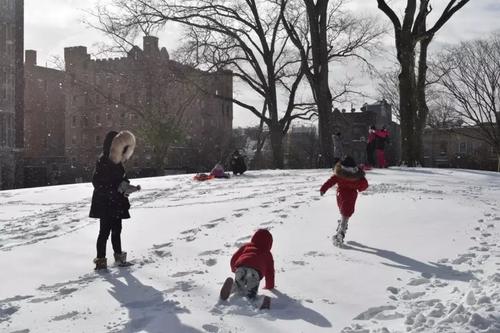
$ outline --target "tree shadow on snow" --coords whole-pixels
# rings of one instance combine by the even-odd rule
[[[321,327],[332,327],[330,321],[321,314],[311,309],[306,307],[299,301],[292,298],[276,289],[269,291],[277,297],[272,299],[271,305],[272,317],[276,319],[289,320],[303,320],[313,325]]]
[[[160,291],[151,286],[144,285],[135,277],[131,273],[128,269],[123,269],[117,274],[105,274],[104,277],[113,287],[108,291],[124,308],[128,310],[128,322],[124,323],[124,327],[119,330],[121,332],[136,332],[159,333],[167,332],[192,333],[200,333],[200,331],[188,326],[182,324],[177,316],[178,313],[189,313],[189,310],[180,306],[178,302],[164,299],[164,294]]]
[[[364,245],[354,241],[348,241],[344,246],[345,249],[358,251],[375,255],[394,262],[395,263],[382,263],[385,265],[392,267],[418,272],[424,277],[428,278],[432,277],[445,280],[452,280],[468,282],[476,278],[470,271],[464,272],[456,270],[449,266],[434,262],[426,263],[397,253],[393,251],[381,249]]]

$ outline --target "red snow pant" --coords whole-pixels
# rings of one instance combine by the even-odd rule
[[[377,149],[376,152],[377,159],[377,163],[379,168],[385,168],[386,166],[385,155],[384,150],[380,149]]]

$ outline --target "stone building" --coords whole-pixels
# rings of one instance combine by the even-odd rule
[[[428,128],[424,130],[423,138],[424,152],[424,167],[453,168],[480,169],[493,171],[497,169],[497,157],[493,148],[477,138],[480,137],[479,133],[480,129],[476,127],[457,127],[453,128]]]
[[[385,126],[388,130],[390,134],[390,138],[385,150],[387,160],[389,165],[397,165],[400,159],[400,130],[399,125],[392,121],[392,110],[391,105],[384,100],[371,104],[364,104],[359,113],[354,109],[347,113],[345,109],[340,110],[335,108],[332,114],[333,134],[340,132],[344,146],[344,153],[352,156],[359,163],[366,163],[366,142],[370,125],[374,125],[379,129]]]
[[[232,106],[232,73],[228,71],[209,73],[200,71],[171,60],[165,48],[159,49],[157,37],[147,36],[143,38],[143,49],[134,46],[125,57],[99,60],[92,59],[84,46],[64,48],[65,71],[58,71],[35,66],[36,52],[28,52],[26,66],[30,83],[26,91],[30,114],[25,124],[31,134],[26,136],[31,166],[35,178],[39,168],[45,168],[46,179],[51,179],[53,172],[60,173],[60,182],[89,180],[97,158],[101,152],[103,139],[108,131],[132,130],[138,138],[136,152],[126,168],[131,175],[148,175],[158,173],[158,169],[181,169],[195,171],[208,168],[226,154],[231,139],[233,111]],[[42,125],[38,120],[42,113],[46,113],[49,121]],[[45,150],[48,155],[41,154],[34,156],[39,149]],[[176,139],[171,145],[164,145],[171,138]],[[165,137],[165,133],[175,133],[170,137]],[[62,96],[64,101],[61,108]]]
[[[65,133],[64,129],[65,121],[65,96],[64,92],[65,72],[36,65],[36,51],[26,49],[24,70],[25,80],[25,127],[24,131],[25,137],[24,162],[24,183],[28,186],[36,186],[53,185],[70,180],[63,178],[65,170],[69,170],[65,158]]]
[[[0,189],[4,189],[13,188],[16,184],[16,163],[23,145],[23,55],[24,41],[23,37],[24,15],[24,4],[23,0],[0,0]]]

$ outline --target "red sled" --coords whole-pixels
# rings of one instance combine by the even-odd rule
[[[194,175],[193,179],[199,181],[204,181],[209,180],[214,178],[214,176],[212,175],[201,173]]]

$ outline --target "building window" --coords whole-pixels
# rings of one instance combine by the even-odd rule
[[[77,143],[77,137],[78,136],[74,135],[72,137],[72,145],[76,145]]]
[[[120,93],[120,103],[121,105],[125,105],[126,103],[126,94],[124,93]]]
[[[443,155],[447,155],[447,143],[443,141],[440,144],[439,148],[440,154],[440,155],[445,156]]]
[[[73,129],[74,128],[77,126],[77,118],[76,116],[72,116],[72,121],[71,125]]]
[[[466,142],[461,142],[460,141],[459,146],[458,152],[461,153],[466,153]]]
[[[100,135],[96,135],[95,138],[95,143],[96,147],[100,147],[101,143],[101,139]]]
[[[100,117],[99,113],[98,115],[97,113],[95,116],[95,124],[97,127],[101,126]]]

